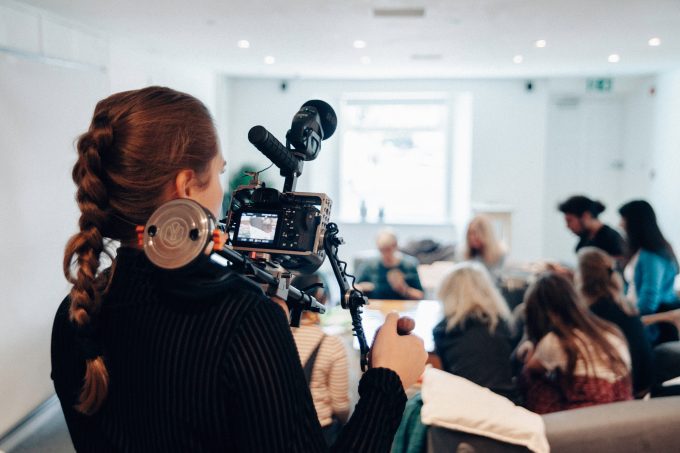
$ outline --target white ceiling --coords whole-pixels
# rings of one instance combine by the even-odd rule
[[[680,0],[268,0],[107,0],[23,0],[30,4],[82,23],[105,34],[113,42],[183,59],[189,64],[206,65],[229,74],[249,76],[370,78],[453,77],[504,77],[645,74],[660,72],[680,66]],[[374,8],[424,8],[423,17],[395,18],[375,17]],[[250,49],[240,49],[235,45],[241,38],[250,41]],[[647,41],[654,36],[661,39],[661,46],[651,48]],[[363,40],[368,45],[363,49],[353,48],[354,40]],[[608,55],[620,54],[620,63],[608,63]],[[545,48],[536,48],[533,43],[541,38],[548,42]],[[276,63],[264,64],[264,56],[275,56]],[[522,64],[512,63],[515,55],[523,55]],[[370,63],[362,63],[362,57],[369,57]]]

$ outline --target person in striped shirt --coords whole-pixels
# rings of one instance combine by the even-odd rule
[[[326,335],[320,326],[320,319],[318,313],[308,312],[303,312],[299,328],[293,328],[293,335],[308,382],[319,421],[327,442],[331,445],[339,433],[341,426],[348,420],[350,403],[349,396],[348,367],[347,353],[341,338],[330,335]],[[309,288],[324,283],[320,275],[314,274],[297,276],[291,284],[300,289]],[[323,303],[327,301],[327,293],[324,287],[318,287],[313,294],[316,299]]]

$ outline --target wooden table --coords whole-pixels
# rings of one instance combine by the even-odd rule
[[[443,309],[440,301],[434,300],[380,300],[372,299],[367,306],[363,307],[362,319],[364,331],[369,345],[372,344],[376,329],[382,325],[386,315],[392,311],[396,311],[402,316],[410,316],[417,324],[413,332],[424,340],[426,350],[430,353],[434,351],[434,343],[432,333],[433,328],[443,319]],[[352,327],[348,324],[349,314],[345,311],[344,316],[340,313],[335,313],[332,320],[323,323],[324,330],[328,333],[339,333]],[[355,349],[358,349],[358,343],[355,338],[353,344]]]

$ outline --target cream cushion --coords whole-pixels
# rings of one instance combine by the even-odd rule
[[[422,391],[423,406],[421,413],[422,423],[491,438],[500,441],[523,446],[536,453],[548,453],[550,449],[545,433],[545,426],[541,416],[515,404],[506,398],[495,393],[464,378],[433,368],[428,368],[423,376]]]

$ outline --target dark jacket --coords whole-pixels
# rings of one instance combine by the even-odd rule
[[[442,362],[443,369],[448,372],[460,376],[489,389],[516,402],[517,395],[511,372],[510,356],[512,351],[511,333],[506,321],[500,320],[494,332],[490,332],[487,324],[477,319],[467,319],[463,323],[446,332],[446,320],[442,320],[433,330],[435,345],[435,350]]]
[[[653,377],[653,353],[651,345],[639,316],[626,314],[611,298],[601,298],[593,304],[590,308],[592,312],[601,318],[614,324],[622,331],[627,341],[631,357],[632,365],[633,389],[635,394],[650,388]]]
[[[576,247],[576,252],[585,247],[590,246],[598,248],[604,251],[614,257],[618,257],[624,255],[625,246],[625,242],[622,236],[618,232],[607,225],[603,225],[592,238],[585,236],[581,237]]]
[[[414,257],[406,255],[402,255],[400,262],[396,266],[389,268],[384,265],[380,257],[378,257],[367,262],[360,268],[356,281],[359,282],[372,282],[376,287],[371,291],[367,293],[369,297],[375,299],[390,299],[395,300],[404,299],[404,296],[396,292],[389,283],[387,277],[389,272],[395,269],[404,274],[404,278],[408,286],[423,291],[422,285],[419,279],[417,268],[418,262]]]

